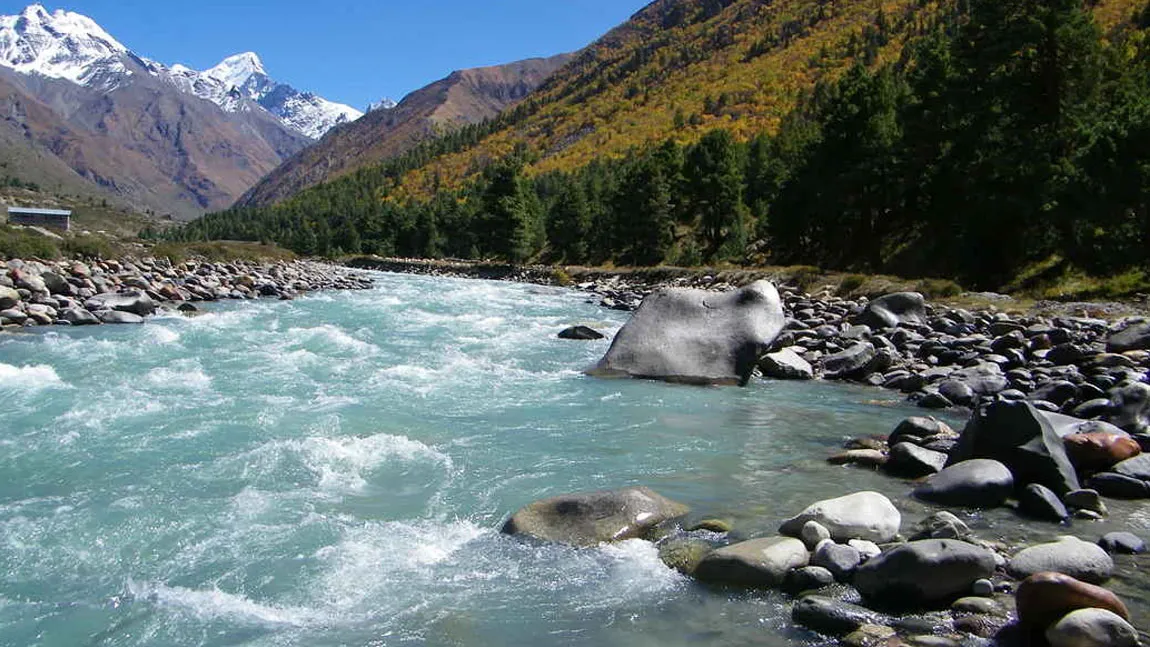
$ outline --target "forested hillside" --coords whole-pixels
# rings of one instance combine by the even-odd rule
[[[594,45],[513,112],[424,144],[405,156],[310,190],[272,208],[229,211],[207,217],[179,233],[186,238],[274,239],[304,253],[358,252],[630,264],[774,261],[952,277],[974,286],[998,287],[1023,266],[1054,257],[1096,273],[1124,271],[1146,263],[1150,232],[1146,187],[1150,186],[1150,46],[1145,42],[1146,9],[1125,0],[1087,5],[1075,0],[973,0],[961,2],[657,2]]]

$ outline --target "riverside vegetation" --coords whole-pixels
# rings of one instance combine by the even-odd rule
[[[1098,275],[1122,275],[1129,291],[1144,288],[1150,224],[1145,198],[1150,66],[1145,36],[1146,10],[1103,30],[1088,8],[1075,0],[1046,3],[978,0],[967,3],[942,3],[880,20],[839,57],[846,70],[825,75],[776,126],[753,135],[723,121],[697,138],[673,136],[569,169],[541,172],[537,166],[549,155],[525,140],[475,170],[462,185],[445,178],[428,197],[404,188],[405,179],[456,151],[479,147],[489,134],[527,117],[514,112],[487,126],[470,127],[435,140],[400,158],[308,190],[275,206],[220,212],[167,235],[186,241],[225,238],[274,241],[305,254],[370,253],[393,255],[635,264],[776,261],[812,263],[831,268],[946,277],[976,288],[999,288],[1021,274],[1040,281],[1075,269]]]

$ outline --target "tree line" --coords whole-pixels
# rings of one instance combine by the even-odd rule
[[[1146,40],[1150,9],[1105,38],[1080,0],[971,0],[955,5],[907,43],[899,61],[876,67],[860,59],[834,81],[818,85],[774,131],[741,143],[725,130],[714,130],[688,146],[671,139],[569,172],[528,175],[536,154],[523,147],[489,165],[463,189],[439,191],[426,200],[397,200],[392,191],[402,174],[444,151],[473,145],[490,129],[483,124],[452,133],[401,158],[309,190],[273,207],[235,209],[211,215],[165,235],[186,240],[231,239],[275,242],[302,254],[372,253],[386,255],[632,265],[772,262],[812,264],[835,269],[943,276],[974,286],[998,287],[1026,265],[1055,256],[1100,275],[1148,265],[1150,257],[1150,50]]]

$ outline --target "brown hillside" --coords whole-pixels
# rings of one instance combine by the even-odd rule
[[[573,57],[566,54],[543,59],[531,59],[510,64],[458,71],[409,95],[394,109],[375,111],[354,122],[335,129],[317,143],[288,160],[252,189],[240,200],[240,204],[250,206],[271,204],[314,185],[406,152],[421,141],[454,126],[478,123],[495,115],[525,97]]]

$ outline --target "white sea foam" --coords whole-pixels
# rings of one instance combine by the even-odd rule
[[[165,584],[129,581],[127,585],[130,595],[137,600],[150,602],[162,607],[170,607],[190,614],[200,620],[227,620],[274,626],[289,626],[302,627],[320,624],[326,618],[321,612],[303,607],[281,606],[261,603],[243,596],[214,589],[200,590],[169,586]]]
[[[0,363],[0,389],[20,391],[38,391],[49,388],[67,386],[52,366],[43,365],[16,366]]]

